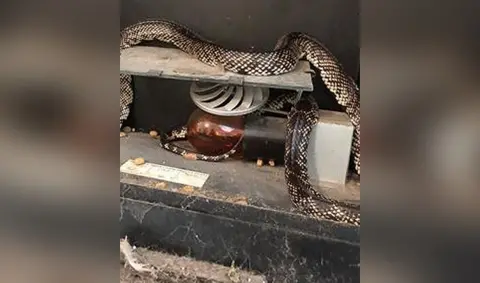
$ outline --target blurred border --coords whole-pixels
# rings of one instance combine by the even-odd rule
[[[0,13],[2,19],[0,53],[0,153],[3,161],[0,167],[0,219],[4,221],[0,233],[3,246],[9,247],[2,258],[14,260],[0,267],[0,273],[4,282],[118,282],[118,215],[119,211],[118,178],[118,90],[119,59],[118,55],[119,3],[110,1],[3,1]]]
[[[474,240],[480,235],[480,207],[477,202],[480,198],[478,169],[480,164],[480,128],[477,123],[480,119],[480,86],[476,52],[478,44],[478,2],[452,1],[448,2],[428,1],[370,1],[362,1],[361,79],[363,135],[362,154],[363,173],[362,180],[362,282],[470,282],[476,277],[472,262],[478,262],[480,256]]]

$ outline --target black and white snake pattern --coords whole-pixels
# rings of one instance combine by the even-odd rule
[[[187,126],[182,126],[184,127],[177,128],[167,133],[160,133],[159,138],[159,142],[160,146],[166,150],[192,160],[199,160],[213,162],[217,162],[225,160],[229,158],[237,152],[237,147],[243,142],[241,137],[234,146],[230,150],[223,154],[217,155],[206,155],[199,153],[195,153],[180,147],[173,144],[174,141],[185,140],[187,139]]]
[[[193,56],[207,65],[221,67],[227,71],[240,74],[258,76],[269,76],[283,74],[293,70],[300,59],[305,58],[320,72],[320,76],[326,86],[334,95],[338,103],[343,106],[354,127],[354,132],[352,144],[352,155],[356,171],[360,175],[360,93],[355,81],[345,72],[335,56],[316,39],[304,33],[294,32],[282,36],[278,41],[273,51],[259,53],[238,51],[224,48],[202,37],[187,27],[171,21],[161,20],[142,22],[129,26],[122,31],[120,37],[120,50],[135,46],[145,41],[155,40],[172,44],[181,50]],[[293,107],[287,119],[287,131],[285,157],[285,177],[288,189],[295,207],[315,218],[326,219],[360,226],[360,206],[337,201],[330,199],[313,189],[309,180],[307,168],[307,147],[310,133],[313,127],[317,123],[318,107],[312,98],[302,100]],[[133,101],[132,79],[130,75],[120,74],[120,127],[128,116],[130,105]],[[218,157],[196,156],[203,160],[212,161],[218,161],[227,158],[235,151],[235,147],[229,152]],[[173,152],[169,146],[168,137],[162,134],[161,143]],[[176,152],[181,155],[187,152]]]

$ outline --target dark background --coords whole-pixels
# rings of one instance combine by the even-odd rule
[[[202,35],[226,47],[252,51],[272,50],[278,38],[287,33],[297,31],[309,33],[325,44],[339,60],[350,75],[357,79],[359,68],[359,2],[351,0],[337,1],[299,0],[228,0],[205,0],[201,1],[179,0],[156,1],[148,0],[122,0],[121,5],[121,28],[148,19],[169,19],[188,26]],[[184,124],[189,115],[195,108],[188,95],[189,82],[146,78],[134,78],[135,98],[130,119],[126,123],[145,130],[158,127],[162,130]],[[322,109],[340,110],[334,98],[325,88],[317,74],[314,94]]]

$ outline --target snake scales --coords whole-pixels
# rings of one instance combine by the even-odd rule
[[[240,74],[258,76],[267,76],[283,74],[292,71],[300,59],[305,58],[320,72],[320,76],[326,86],[334,95],[338,103],[343,106],[354,127],[354,132],[352,146],[352,155],[356,171],[360,175],[360,96],[358,87],[352,78],[347,75],[340,64],[330,51],[314,38],[304,33],[294,32],[282,36],[278,41],[273,51],[260,53],[238,51],[224,48],[202,37],[187,27],[171,21],[161,20],[142,22],[129,26],[122,31],[120,37],[120,51],[147,41],[155,40],[172,44],[181,50],[195,57],[207,65],[221,67],[227,71]],[[290,112],[287,119],[287,125],[285,159],[285,177],[288,189],[294,205],[300,210],[316,218],[328,219],[360,226],[360,206],[333,200],[314,190],[309,181],[307,166],[307,149],[310,133],[318,118],[318,107],[312,96],[308,96],[297,103]],[[132,79],[130,75],[120,74],[120,127],[129,115],[129,107],[133,100]],[[218,161],[226,158],[236,150],[232,150],[224,155],[214,157],[204,156],[200,159],[211,161]],[[177,153],[176,147],[169,147],[168,138],[162,134],[161,143],[164,148]]]

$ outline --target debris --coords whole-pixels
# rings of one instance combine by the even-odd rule
[[[231,201],[236,204],[244,205],[248,205],[248,198],[244,196],[239,196],[232,198]]]
[[[167,187],[167,183],[163,182],[158,182],[155,184],[155,188],[161,189],[165,189]]]
[[[191,186],[185,186],[181,188],[180,187],[179,192],[183,193],[190,194],[194,192],[194,188]]]
[[[145,162],[144,158],[140,157],[136,158],[133,160],[133,162],[136,166],[137,165],[143,165]]]
[[[127,283],[125,282],[159,283],[157,282],[194,283],[206,282],[213,283],[267,283],[265,276],[254,272],[243,270],[236,266],[233,261],[230,267],[203,261],[199,261],[188,257],[182,257],[166,253],[140,248],[134,249],[129,243],[127,237],[120,239],[120,253],[121,263],[125,266],[120,268],[120,282]]]
[[[158,132],[153,130],[149,132],[149,133],[151,137],[156,138],[158,136]]]
[[[234,283],[240,283],[240,276],[236,268],[235,267],[235,263],[233,260],[230,268],[227,274],[228,278]]]
[[[143,273],[144,274],[146,273],[150,275],[155,279],[159,276],[157,276],[157,271],[155,267],[149,264],[143,263],[134,255],[134,252],[132,247],[128,242],[128,240],[126,236],[124,239],[120,239],[120,247],[121,257],[123,254],[123,258],[125,262],[125,265],[129,265],[132,269],[139,273]]]
[[[258,167],[262,167],[263,165],[263,160],[259,158],[258,160],[257,158],[257,165]]]
[[[275,161],[273,160],[269,160],[269,165],[273,167],[275,166]]]
[[[189,160],[197,160],[197,155],[194,153],[184,153],[186,154],[181,155],[185,158]]]
[[[120,138],[125,137],[126,137],[126,133],[124,132],[120,132]]]
[[[237,204],[244,205],[248,205],[248,202],[245,200],[239,200],[234,202]]]

